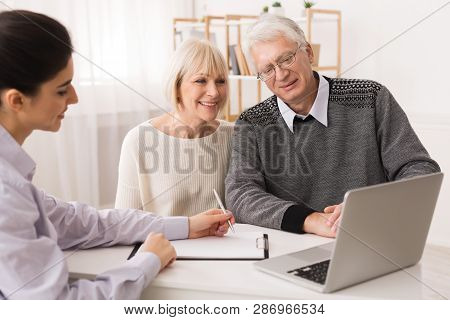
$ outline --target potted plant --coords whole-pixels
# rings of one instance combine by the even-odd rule
[[[268,6],[264,6],[262,9],[262,10],[261,14],[268,13],[269,9],[269,7]]]
[[[270,8],[269,9],[269,13],[277,15],[284,15],[284,9],[281,4],[280,2],[274,2]]]
[[[307,10],[314,6],[317,3],[311,2],[313,1],[308,1],[304,0],[303,2],[304,9],[302,13],[303,16],[305,17],[307,14]]]

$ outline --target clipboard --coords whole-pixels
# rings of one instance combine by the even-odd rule
[[[229,234],[223,237],[207,237],[195,239],[177,240],[171,241],[177,252],[177,260],[207,260],[230,261],[250,261],[263,260],[269,258],[269,243],[268,234],[264,234],[260,232],[239,232],[235,234]],[[135,246],[128,259],[132,258],[139,249],[141,243],[135,244]]]

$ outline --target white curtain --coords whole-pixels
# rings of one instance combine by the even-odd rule
[[[35,184],[61,199],[82,201],[98,207],[110,207],[114,202],[117,179],[117,170],[121,145],[124,136],[130,128],[170,108],[165,101],[162,92],[162,81],[167,64],[172,51],[172,32],[171,25],[173,17],[189,17],[192,13],[192,0],[98,0],[94,1],[68,0],[47,0],[17,1],[11,0],[0,4],[0,10],[8,10],[8,6],[15,9],[26,9],[46,14],[62,22],[68,29],[71,34],[76,53],[74,54],[75,76],[73,82],[79,97],[79,103],[69,108],[59,133],[35,132],[23,145],[37,163],[37,172],[34,180]]]

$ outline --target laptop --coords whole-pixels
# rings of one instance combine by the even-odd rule
[[[341,221],[335,242],[300,251],[256,262],[255,267],[260,270],[285,279],[308,288],[327,293],[357,284],[407,267],[416,264],[421,258],[443,178],[443,173],[435,173],[402,180],[376,185],[348,191],[344,198]]]

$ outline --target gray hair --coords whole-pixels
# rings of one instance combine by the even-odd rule
[[[308,44],[303,31],[296,22],[283,16],[270,14],[263,14],[254,24],[249,27],[244,42],[244,49],[248,57],[251,50],[254,45],[259,42],[268,42],[273,41],[281,37],[283,37],[296,43],[303,51]]]

